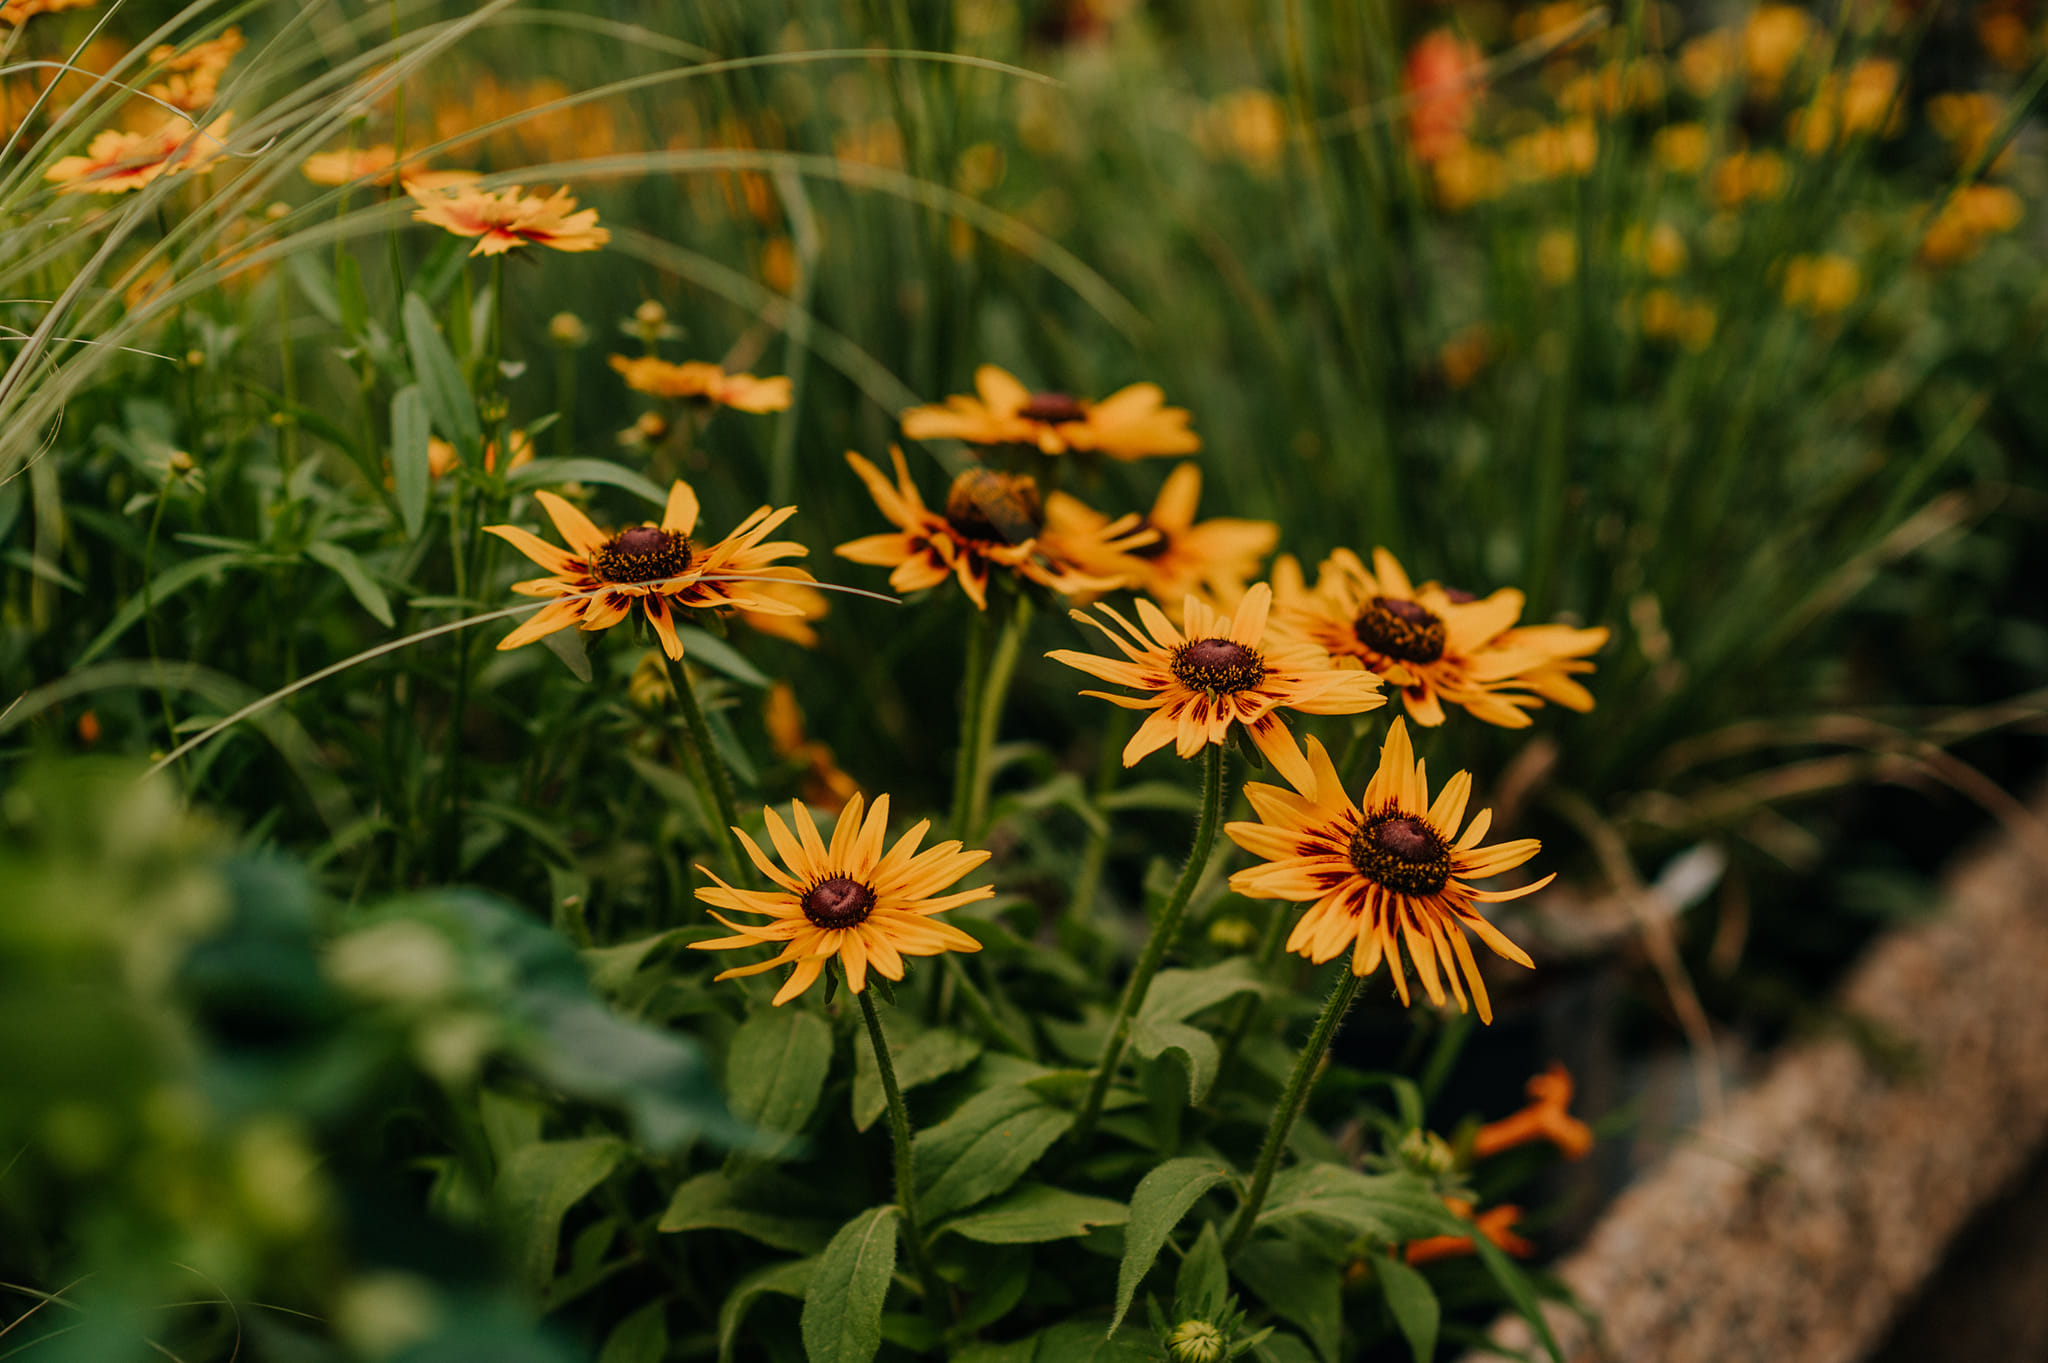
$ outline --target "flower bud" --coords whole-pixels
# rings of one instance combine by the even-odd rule
[[[1224,1354],[1226,1342],[1223,1333],[1214,1325],[1204,1320],[1190,1320],[1179,1323],[1167,1338],[1167,1346],[1173,1363],[1215,1363]]]

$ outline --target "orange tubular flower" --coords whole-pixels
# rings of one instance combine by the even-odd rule
[[[1439,963],[1462,1012],[1467,1009],[1466,982],[1483,1023],[1492,1021],[1490,1000],[1464,932],[1467,928],[1500,957],[1531,967],[1532,959],[1479,913],[1474,903],[1514,900],[1544,887],[1554,876],[1511,890],[1483,892],[1466,883],[1523,865],[1541,848],[1534,838],[1481,847],[1492,813],[1483,809],[1459,835],[1471,787],[1469,773],[1457,772],[1431,804],[1423,762],[1414,759],[1405,723],[1396,718],[1360,804],[1353,806],[1325,749],[1311,737],[1307,748],[1312,779],[1294,782],[1300,794],[1263,784],[1248,784],[1244,791],[1261,821],[1228,823],[1224,832],[1264,863],[1233,873],[1229,887],[1245,897],[1312,902],[1291,933],[1285,948],[1320,964],[1349,950],[1353,974],[1364,978],[1386,960],[1404,1007],[1411,999],[1400,953],[1403,946],[1433,1004],[1447,1002]]]
[[[1567,1113],[1573,1092],[1572,1077],[1561,1063],[1553,1063],[1546,1072],[1532,1077],[1524,1087],[1532,1103],[1503,1120],[1483,1125],[1474,1136],[1473,1153],[1476,1158],[1484,1158],[1534,1141],[1549,1140],[1568,1159],[1577,1160],[1589,1152],[1595,1140],[1589,1126]]]
[[[1102,453],[1124,461],[1155,455],[1191,454],[1201,449],[1200,439],[1187,428],[1188,411],[1163,405],[1163,390],[1151,383],[1133,384],[1096,403],[1057,392],[1032,393],[1010,373],[987,363],[975,371],[976,397],[954,395],[941,405],[915,407],[902,413],[903,434],[914,439],[952,438],[979,444],[1021,444],[1035,447],[1048,456],[1072,451]]]
[[[485,527],[550,572],[551,576],[515,583],[512,590],[523,595],[557,598],[499,642],[500,651],[519,647],[573,624],[585,631],[601,631],[623,620],[637,600],[671,660],[681,660],[684,651],[674,629],[675,610],[740,609],[765,614],[800,614],[800,609],[757,591],[753,582],[734,579],[762,575],[775,560],[807,554],[805,546],[787,541],[762,542],[796,510],[758,507],[725,539],[701,550],[690,542],[700,505],[688,483],[675,481],[660,526],[641,524],[606,535],[571,504],[547,490],[535,494],[569,548],[560,549],[521,528],[505,525]],[[785,565],[773,569],[776,576],[801,572]]]
[[[312,183],[333,186],[365,181],[379,186],[388,185],[393,181],[396,156],[394,147],[387,143],[358,149],[319,153],[309,156],[301,165],[302,174]],[[408,186],[418,182],[408,178]]]
[[[674,364],[652,356],[633,358],[613,354],[608,362],[632,390],[667,399],[692,399],[754,413],[765,413],[786,410],[792,402],[792,382],[787,376],[762,379],[749,374],[728,373],[717,365],[696,361]]]
[[[1408,112],[1411,146],[1418,161],[1426,163],[1436,162],[1464,145],[1475,107],[1484,59],[1476,46],[1444,28],[1421,37],[1409,51],[1402,72],[1402,89]]]
[[[1278,527],[1271,522],[1219,517],[1196,525],[1194,518],[1201,491],[1201,471],[1195,463],[1183,463],[1169,475],[1143,525],[1157,534],[1151,542],[1117,550],[1103,545],[1099,537],[1111,520],[1072,496],[1056,491],[1047,500],[1044,540],[1060,556],[1097,576],[1119,578],[1168,608],[1203,588],[1225,598],[1240,593],[1278,541]]]
[[[431,188],[422,177],[408,177],[404,186],[421,207],[413,213],[415,220],[431,223],[459,236],[479,238],[472,255],[497,255],[523,245],[536,244],[567,252],[594,251],[610,240],[610,231],[597,225],[597,209],[576,210],[576,200],[565,187],[546,197],[523,194],[517,185],[486,192],[461,181]]]
[[[1443,701],[1464,707],[1478,719],[1503,727],[1524,728],[1531,722],[1526,712],[1551,699],[1575,709],[1590,709],[1591,697],[1568,674],[1592,669],[1580,660],[1606,643],[1608,630],[1549,626],[1513,628],[1524,603],[1521,592],[1504,588],[1481,600],[1460,599],[1434,581],[1415,588],[1391,553],[1376,548],[1372,572],[1349,550],[1338,550],[1324,562],[1313,590],[1301,587],[1298,568],[1291,565],[1275,574],[1282,587],[1281,624],[1331,653],[1374,672],[1401,689],[1405,709],[1420,725],[1435,726],[1444,721]]]
[[[717,885],[696,890],[699,899],[717,907],[767,918],[763,924],[737,924],[715,913],[711,916],[740,935],[688,944],[706,951],[782,944],[782,952],[770,960],[721,972],[717,980],[753,975],[790,963],[796,967],[772,1001],[779,1006],[810,988],[833,956],[840,958],[851,992],[863,992],[869,966],[891,980],[903,979],[905,957],[980,950],[978,941],[933,915],[994,895],[993,885],[942,896],[936,894],[988,860],[988,851],[967,851],[955,840],[917,851],[931,821],[920,821],[883,854],[890,796],[880,796],[863,819],[863,798],[855,793],[838,817],[828,849],[805,805],[793,801],[794,835],[772,808],[764,810],[768,835],[788,869],[779,868],[744,831],[733,830],[758,869],[777,888],[763,893],[736,889],[701,867],[697,868]]]
[[[1152,711],[1123,750],[1126,767],[1170,743],[1183,759],[1195,757],[1206,744],[1224,744],[1235,722],[1278,771],[1289,780],[1303,785],[1312,781],[1310,767],[1277,711],[1286,709],[1315,714],[1356,714],[1385,704],[1377,679],[1359,671],[1335,668],[1325,653],[1311,646],[1266,638],[1272,589],[1262,582],[1247,590],[1232,617],[1224,617],[1194,595],[1185,598],[1183,635],[1150,600],[1136,601],[1143,632],[1108,607],[1096,608],[1124,631],[1122,636],[1083,611],[1072,612],[1074,618],[1101,631],[1124,656],[1123,660],[1069,650],[1050,651],[1046,656],[1109,682],[1149,693],[1135,698],[1094,691],[1082,692],[1126,708]]]
[[[152,132],[101,131],[93,137],[85,154],[61,158],[45,172],[45,179],[59,185],[58,193],[120,193],[147,186],[160,176],[186,171],[204,171],[219,158],[233,115],[225,114],[203,130],[182,117],[169,118]]]
[[[953,575],[978,609],[987,609],[987,583],[992,566],[1066,594],[1109,591],[1123,584],[1121,579],[1091,576],[1057,556],[1039,539],[1044,517],[1035,480],[976,467],[960,474],[950,487],[943,515],[928,509],[910,478],[901,449],[891,446],[896,483],[860,455],[848,452],[847,462],[862,479],[882,512],[900,530],[858,539],[839,546],[834,552],[857,563],[891,567],[890,588],[905,593],[936,587]],[[1150,535],[1133,514],[1102,526],[1093,536],[1069,535],[1062,542],[1063,551],[1090,554],[1149,542]]]
[[[1489,1209],[1474,1220],[1472,1204],[1461,1199],[1444,1198],[1445,1205],[1461,1218],[1474,1221],[1475,1229],[1490,1242],[1509,1254],[1525,1258],[1534,1253],[1534,1244],[1514,1233],[1513,1227],[1520,1221],[1522,1213],[1520,1207],[1510,1204],[1502,1204]],[[1403,1256],[1407,1263],[1414,1266],[1442,1259],[1468,1256],[1477,1252],[1470,1236],[1434,1236],[1408,1242]]]
[[[92,5],[97,0],[4,0],[0,5],[0,23],[18,26],[35,16],[46,13],[53,13]]]

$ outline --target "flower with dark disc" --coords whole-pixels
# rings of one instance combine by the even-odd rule
[[[912,439],[952,438],[979,444],[1018,444],[1032,447],[1047,455],[1096,451],[1124,461],[1148,456],[1194,453],[1201,442],[1189,429],[1186,409],[1164,406],[1163,390],[1151,383],[1133,384],[1097,402],[1054,391],[1033,392],[1000,367],[984,364],[975,371],[975,396],[954,395],[941,405],[919,406],[902,413],[903,434]]]
[[[1226,600],[1235,599],[1258,573],[1261,563],[1278,541],[1278,528],[1273,522],[1221,517],[1197,523],[1195,516],[1202,486],[1199,465],[1189,461],[1172,470],[1140,527],[1153,533],[1151,540],[1123,549],[1102,546],[1094,537],[1110,519],[1066,492],[1048,495],[1042,541],[1057,555],[1094,576],[1120,578],[1170,612],[1177,609],[1188,594],[1204,590]]]

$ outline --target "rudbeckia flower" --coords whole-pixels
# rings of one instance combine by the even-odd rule
[[[85,154],[61,158],[45,172],[45,179],[60,186],[58,193],[120,193],[144,187],[162,175],[207,169],[219,158],[233,115],[224,114],[203,131],[182,117],[170,117],[151,132],[102,131],[93,136]]]
[[[792,383],[788,377],[758,378],[750,374],[727,372],[715,364],[693,361],[676,364],[651,356],[633,358],[613,354],[608,362],[633,390],[666,399],[693,399],[758,414],[786,410],[792,402]]]
[[[1271,589],[1264,582],[1248,589],[1233,616],[1224,617],[1194,595],[1185,598],[1183,635],[1151,601],[1139,599],[1135,608],[1146,629],[1141,631],[1108,607],[1096,608],[1123,630],[1122,636],[1081,610],[1072,617],[1101,631],[1125,657],[1118,659],[1068,650],[1051,651],[1046,656],[1110,682],[1148,693],[1137,698],[1086,690],[1082,692],[1126,708],[1152,711],[1123,750],[1126,767],[1171,742],[1181,758],[1192,758],[1207,744],[1223,744],[1236,723],[1280,773],[1298,784],[1308,784],[1311,770],[1278,712],[1283,708],[1311,714],[1354,714],[1384,705],[1377,678],[1361,671],[1333,667],[1326,653],[1312,646],[1266,638]]]
[[[1163,405],[1163,390],[1151,383],[1133,384],[1097,402],[1055,392],[1033,393],[1006,371],[986,363],[975,371],[976,396],[954,395],[941,405],[915,407],[902,413],[903,434],[914,439],[951,438],[979,444],[1025,444],[1052,456],[1070,451],[1102,453],[1124,461],[1154,455],[1190,454],[1200,450],[1200,439],[1187,429],[1188,411]]]
[[[1200,467],[1186,462],[1169,474],[1142,526],[1155,532],[1152,541],[1120,549],[1104,545],[1099,537],[1111,519],[1070,495],[1056,491],[1047,500],[1044,542],[1067,561],[1096,576],[1118,578],[1170,609],[1190,594],[1204,589],[1222,596],[1236,595],[1257,574],[1261,563],[1277,544],[1278,527],[1272,522],[1220,517],[1197,524],[1194,519],[1202,488]]]
[[[576,200],[565,188],[545,197],[523,194],[517,185],[489,192],[458,182],[432,188],[422,177],[407,177],[404,187],[421,206],[413,214],[415,220],[433,223],[459,236],[479,238],[470,255],[497,255],[523,245],[536,244],[567,252],[594,251],[610,240],[609,230],[598,226],[597,209],[576,210]]]
[[[674,630],[674,611],[705,609],[741,609],[761,614],[800,614],[800,608],[755,590],[755,583],[732,578],[762,574],[777,559],[807,554],[805,546],[787,541],[763,542],[768,534],[795,513],[795,508],[758,507],[727,538],[703,548],[691,543],[700,505],[688,483],[674,482],[659,526],[644,524],[605,534],[571,503],[545,490],[535,494],[569,548],[563,550],[516,526],[485,526],[552,574],[512,585],[522,595],[557,598],[499,642],[500,651],[519,647],[573,624],[585,631],[604,630],[624,619],[637,601],[670,659],[681,660],[684,650]],[[777,577],[802,571],[784,565],[773,570]]]
[[[891,567],[890,588],[905,593],[935,587],[953,575],[978,609],[987,609],[987,581],[993,566],[1067,594],[1114,590],[1122,578],[1092,576],[1052,552],[1039,538],[1045,523],[1035,480],[976,467],[960,474],[950,486],[943,515],[927,508],[909,474],[900,448],[891,447],[896,483],[858,454],[848,453],[847,462],[862,479],[882,512],[899,530],[841,544],[834,552],[857,563]],[[1086,533],[1064,536],[1061,548],[1069,554],[1145,543],[1150,537],[1133,514]]]
[[[1464,931],[1469,930],[1498,955],[1527,967],[1532,959],[1476,910],[1477,902],[1501,902],[1533,893],[1555,877],[1504,891],[1480,891],[1466,883],[1523,865],[1541,849],[1534,838],[1481,847],[1492,813],[1485,809],[1459,834],[1472,784],[1468,772],[1455,774],[1432,804],[1423,763],[1415,759],[1403,720],[1395,719],[1382,750],[1380,764],[1357,805],[1352,804],[1325,749],[1312,737],[1307,747],[1311,779],[1294,782],[1298,793],[1259,783],[1244,789],[1260,821],[1226,823],[1225,832],[1242,848],[1265,861],[1232,874],[1229,888],[1246,897],[1311,903],[1288,937],[1285,948],[1320,964],[1350,951],[1352,973],[1364,978],[1386,961],[1404,1006],[1411,997],[1400,954],[1404,947],[1432,1003],[1444,1005],[1446,978],[1462,1012],[1467,1010],[1466,982],[1483,1023],[1492,1021],[1491,1003]]]
[[[870,967],[892,981],[904,978],[904,957],[978,951],[981,945],[966,932],[936,919],[936,914],[994,895],[993,885],[942,895],[937,894],[988,860],[988,851],[964,851],[957,840],[918,850],[931,822],[921,820],[884,853],[890,796],[883,794],[864,815],[864,798],[855,793],[839,816],[828,848],[803,802],[792,801],[794,834],[772,808],[763,810],[768,834],[784,865],[778,867],[744,831],[733,829],[753,863],[776,888],[762,893],[735,889],[701,866],[697,868],[717,884],[696,890],[696,898],[717,907],[767,919],[761,924],[743,924],[712,914],[738,936],[690,943],[691,948],[710,951],[780,944],[784,949],[772,959],[720,972],[718,980],[758,974],[788,963],[796,967],[772,1001],[779,1006],[808,989],[835,955],[842,964],[850,990],[863,992]]]
[[[1463,599],[1433,581],[1414,588],[1398,561],[1384,549],[1376,549],[1371,572],[1349,550],[1338,550],[1324,562],[1313,590],[1302,587],[1298,567],[1289,559],[1276,566],[1275,579],[1280,586],[1279,624],[1335,656],[1373,672],[1401,689],[1405,710],[1422,726],[1442,724],[1444,702],[1462,706],[1479,719],[1504,727],[1525,727],[1531,722],[1526,712],[1550,698],[1577,710],[1591,708],[1591,698],[1567,673],[1592,670],[1581,659],[1606,643],[1607,630],[1551,626],[1513,628],[1525,600],[1519,591],[1504,588],[1482,599]]]

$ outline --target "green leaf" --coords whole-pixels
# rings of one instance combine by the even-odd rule
[[[1389,1309],[1410,1347],[1415,1363],[1430,1363],[1434,1359],[1441,1314],[1439,1302],[1426,1277],[1398,1257],[1384,1256],[1373,1259],[1373,1265]]]
[[[1169,969],[1160,971],[1153,980],[1138,1014],[1139,1022],[1151,1021],[1157,1023],[1177,1022],[1240,994],[1270,992],[1271,986],[1257,977],[1255,964],[1248,958],[1237,957],[1203,969]]]
[[[1275,1333],[1253,1346],[1252,1355],[1260,1363],[1315,1363],[1314,1355],[1307,1345],[1294,1335],[1285,1333]]]
[[[1463,1234],[1463,1229],[1444,1230],[1447,1224],[1457,1225],[1427,1181],[1405,1172],[1369,1176],[1333,1163],[1311,1163],[1292,1166],[1275,1177],[1258,1225],[1265,1226],[1293,1217],[1308,1216],[1335,1222],[1350,1231],[1388,1245],[1439,1233]]]
[[[773,1247],[812,1255],[827,1246],[833,1228],[823,1219],[800,1218],[749,1209],[735,1205],[736,1189],[732,1180],[721,1172],[709,1172],[692,1178],[679,1186],[656,1226],[659,1231],[671,1233],[702,1229],[721,1229],[733,1231]]]
[[[424,526],[430,487],[429,442],[430,428],[428,412],[420,386],[411,383],[394,393],[390,407],[391,437],[391,458],[396,497],[407,538],[417,538]]]
[[[522,1282],[533,1291],[543,1289],[553,1275],[562,1221],[569,1209],[595,1188],[618,1166],[628,1151],[624,1143],[608,1136],[534,1144],[514,1152],[501,1166],[492,1194],[512,1242],[515,1264]]]
[[[1534,1289],[1527,1276],[1507,1255],[1483,1234],[1471,1233],[1470,1237],[1485,1267],[1509,1298],[1518,1312],[1536,1333],[1555,1363],[1565,1363],[1564,1354],[1540,1308]]]
[[[667,1298],[657,1298],[630,1314],[610,1332],[596,1363],[661,1363],[668,1350],[668,1335],[666,1319]]]
[[[653,953],[688,930],[676,928],[635,940],[610,946],[582,949],[579,954],[588,969],[592,987],[601,994],[615,996],[621,994]]]
[[[1108,1333],[1114,1333],[1128,1311],[1140,1283],[1149,1272],[1168,1236],[1198,1199],[1230,1176],[1226,1168],[1215,1160],[1189,1157],[1166,1161],[1146,1175],[1135,1190],[1130,1205],[1130,1218],[1125,1230],[1125,1248],[1118,1275],[1116,1307]]]
[[[159,605],[195,581],[216,574],[248,557],[242,553],[227,552],[203,556],[163,569],[149,584],[146,590],[139,590],[130,595],[113,617],[72,665],[74,669],[84,666],[95,659],[144,617],[147,610]]]
[[[977,1093],[945,1121],[914,1136],[913,1147],[920,1203],[925,1215],[935,1220],[996,1195],[1011,1187],[1072,1124],[1073,1113],[1050,1105],[1030,1090],[1007,1087]]]
[[[1238,1255],[1231,1266],[1239,1279],[1277,1315],[1302,1329],[1326,1363],[1338,1363],[1342,1322],[1342,1267],[1295,1243],[1275,1238],[1251,1242]]]
[[[936,1029],[912,1033],[899,1045],[891,1042],[891,1052],[899,1089],[905,1092],[954,1072],[973,1062],[984,1050],[981,1042],[956,1032]],[[872,1047],[864,1045],[855,1045],[856,1070],[851,1101],[853,1119],[858,1130],[865,1131],[881,1116],[887,1107]],[[890,1024],[900,1037],[903,1030],[894,1023]]]
[[[1124,1224],[1130,1213],[1123,1203],[1035,1183],[1023,1183],[999,1201],[941,1228],[982,1243],[999,1244],[1034,1243],[1083,1236],[1093,1226]]]
[[[588,684],[594,675],[584,639],[584,631],[576,629],[559,629],[543,635],[540,641],[579,681]]]
[[[1228,1274],[1215,1224],[1205,1223],[1194,1245],[1184,1257],[1176,1283],[1175,1316],[1182,1321],[1193,1318],[1214,1319],[1220,1313],[1229,1294]]]
[[[388,598],[356,555],[345,547],[332,542],[316,540],[306,545],[305,555],[336,573],[361,606],[387,628],[393,626],[395,620]]]
[[[571,482],[594,483],[619,487],[655,504],[666,506],[667,493],[642,475],[632,470],[608,461],[589,458],[536,459],[510,472],[507,479],[510,485],[557,484]]]
[[[795,1008],[774,1008],[756,1014],[736,1030],[728,1052],[726,1079],[730,1105],[737,1118],[770,1134],[764,1154],[788,1150],[815,1109],[832,1061],[832,1032],[818,1015]]]
[[[818,1264],[817,1259],[805,1259],[771,1265],[755,1272],[740,1281],[726,1298],[720,1309],[718,1327],[718,1363],[729,1363],[748,1309],[761,1296],[770,1293],[799,1298],[805,1297]]]
[[[700,628],[678,623],[674,630],[689,659],[750,687],[765,688],[771,684],[771,680],[728,643]]]
[[[865,1211],[841,1228],[820,1257],[805,1294],[801,1320],[802,1338],[809,1363],[870,1363],[881,1346],[880,1316],[897,1256],[898,1206],[885,1205]]]
[[[1220,1048],[1208,1033],[1193,1025],[1181,1022],[1164,1022],[1146,1018],[1141,1015],[1131,1033],[1131,1047],[1139,1058],[1150,1060],[1169,1053],[1176,1053],[1186,1074],[1189,1103],[1200,1103],[1206,1096],[1220,1064]]]
[[[344,250],[337,253],[336,264],[335,292],[341,315],[341,325],[352,336],[361,336],[368,313],[368,302],[362,279],[360,266],[352,254]]]
[[[434,426],[457,446],[466,459],[477,460],[481,450],[481,429],[473,397],[463,380],[459,364],[442,335],[427,303],[415,293],[407,292],[402,309],[403,326],[423,397]]]
[[[331,276],[318,256],[308,250],[288,256],[288,267],[301,292],[319,315],[331,325],[342,327],[342,313]]]

